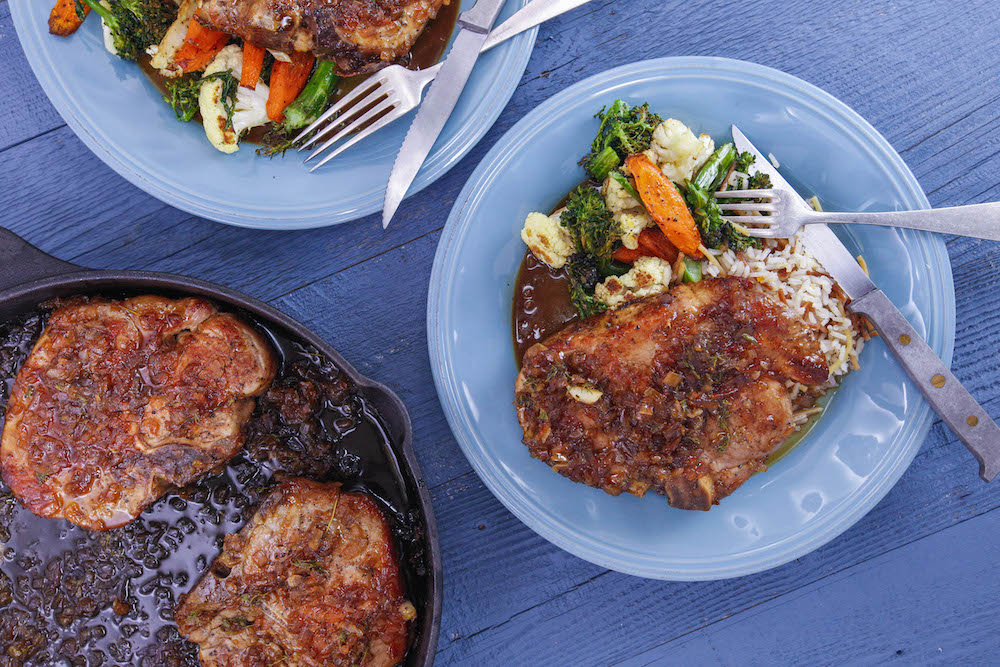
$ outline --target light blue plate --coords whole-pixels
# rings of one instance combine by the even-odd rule
[[[918,450],[932,421],[929,407],[879,341],[864,348],[860,370],[848,376],[824,418],[793,452],[766,472],[757,475],[708,513],[673,510],[660,495],[614,497],[564,478],[528,455],[512,403],[516,373],[511,331],[512,286],[525,249],[518,233],[527,212],[551,210],[585,175],[577,163],[598,129],[593,113],[620,96],[636,104],[647,100],[658,114],[677,118],[721,141],[728,138],[730,125],[735,122],[759,148],[778,157],[783,174],[803,193],[817,193],[828,210],[885,210],[929,207],[928,202],[912,173],[885,139],[854,112],[828,94],[789,75],[754,64],[716,58],[672,58],[642,62],[598,74],[547,100],[511,129],[482,161],[459,197],[444,230],[431,277],[428,308],[429,352],[438,392],[453,433],[482,480],[515,515],[546,539],[588,561],[625,573],[670,580],[709,580],[757,573],[802,556],[842,533],[875,505],[898,480]],[[952,273],[943,241],[929,234],[856,227],[847,244],[864,253],[874,278],[940,356],[950,363],[954,342],[955,311]]]
[[[293,229],[325,226],[353,220],[381,209],[386,181],[415,111],[342,154],[312,175],[302,165],[303,154],[290,153],[272,160],[255,155],[255,145],[245,145],[234,155],[221,154],[209,144],[199,123],[180,124],[155,87],[134,64],[122,61],[104,50],[98,18],[91,15],[77,33],[66,40],[48,34],[47,21],[52,2],[37,0],[9,0],[18,37],[35,74],[50,100],[72,129],[95,154],[126,179],[161,200],[193,214],[235,225],[266,229]],[[537,27],[499,46],[481,58],[454,113],[410,190],[411,196],[441,177],[481,139],[510,99],[526,67],[537,33]],[[525,4],[528,0],[508,0],[500,22]],[[474,0],[461,0],[463,10],[474,5]]]

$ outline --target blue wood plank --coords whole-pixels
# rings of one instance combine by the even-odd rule
[[[988,583],[995,578],[995,564],[1000,557],[1000,543],[983,540],[983,535],[1000,532],[1000,512],[992,511],[974,522],[966,522],[816,582],[778,600],[769,601],[738,616],[702,627],[687,636],[664,643],[619,664],[631,667],[661,664],[741,664],[751,655],[753,663],[797,665],[832,664],[942,664],[959,665],[994,664],[1000,637],[987,629],[996,627],[995,619],[1000,612],[997,586]],[[960,553],[963,566],[942,577],[942,570]],[[933,620],[926,615],[933,609]]]
[[[49,102],[30,69],[18,42],[13,26],[8,5],[5,1],[0,4],[0,62],[4,62],[4,94],[0,96],[0,149],[28,140],[65,124]]]

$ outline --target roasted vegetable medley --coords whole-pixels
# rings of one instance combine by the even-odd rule
[[[713,195],[720,189],[745,189],[770,187],[769,177],[763,173],[750,173],[754,157],[749,153],[739,154],[731,141],[718,146],[708,134],[697,136],[682,122],[673,118],[663,119],[645,104],[634,107],[620,99],[598,113],[599,129],[587,155],[581,160],[589,179],[570,193],[561,208],[550,215],[535,212],[528,215],[520,235],[535,257],[554,270],[566,271],[572,301],[580,317],[589,317],[633,299],[664,291],[672,279],[691,283],[701,280],[704,262],[714,262],[714,249],[740,250],[760,244],[724,219]]]
[[[255,128],[263,128],[254,135],[262,145],[258,152],[268,155],[281,153],[291,146],[292,139],[328,107],[340,81],[336,62],[317,59],[311,52],[282,53],[259,46],[227,33],[211,29],[198,16],[200,0],[58,0],[50,15],[49,25],[51,33],[65,37],[75,32],[92,11],[100,16],[106,49],[123,60],[142,61],[164,83],[166,101],[173,108],[179,121],[188,122],[200,115],[207,137],[213,146],[226,154],[238,151],[240,142]]]

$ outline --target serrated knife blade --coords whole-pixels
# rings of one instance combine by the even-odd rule
[[[478,0],[475,6],[459,16],[457,24],[459,31],[439,74],[435,78],[409,130],[391,171],[386,191],[383,210],[383,229],[387,227],[406,194],[456,105],[473,69],[491,28],[498,17],[505,0]]]
[[[865,316],[876,328],[885,344],[890,348],[903,368],[937,413],[979,461],[981,478],[989,483],[1000,471],[1000,429],[880,289],[874,283],[839,239],[824,223],[804,226],[801,236],[806,247],[851,299],[847,309]],[[755,157],[754,168],[769,175],[775,188],[801,197],[739,129],[734,125],[731,130],[738,151],[750,151]]]

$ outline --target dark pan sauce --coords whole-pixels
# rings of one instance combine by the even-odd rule
[[[460,0],[453,1],[441,7],[437,16],[428,23],[411,50],[399,63],[410,69],[416,70],[425,69],[438,63],[445,52],[457,22],[457,18],[460,12]],[[151,56],[144,55],[137,61],[141,70],[163,95],[167,95],[166,79],[155,69],[151,66]],[[330,100],[331,105],[366,80],[370,74],[342,78]],[[262,144],[265,136],[270,128],[270,124],[254,128],[241,138],[241,143]],[[198,112],[190,122],[201,125],[204,121]]]
[[[526,251],[517,275],[514,292],[513,315],[513,325],[515,357],[519,370],[525,353],[531,346],[544,340],[578,318],[569,296],[569,282],[565,271],[552,269],[535,258],[531,251]]]
[[[428,573],[424,548],[424,528],[416,500],[411,497],[382,420],[344,373],[316,351],[243,313],[236,313],[267,336],[279,358],[279,372],[269,391],[260,398],[247,429],[247,446],[223,471],[160,499],[128,525],[105,533],[90,532],[63,520],[42,519],[25,510],[0,480],[0,666],[31,665],[87,665],[198,666],[197,647],[180,636],[172,619],[179,596],[191,590],[220,552],[224,535],[240,529],[268,494],[278,473],[343,482],[346,490],[364,490],[377,500],[392,526],[408,598],[422,611]],[[17,372],[45,325],[45,309],[0,323],[0,421]],[[419,615],[411,631],[410,645],[426,620]]]

